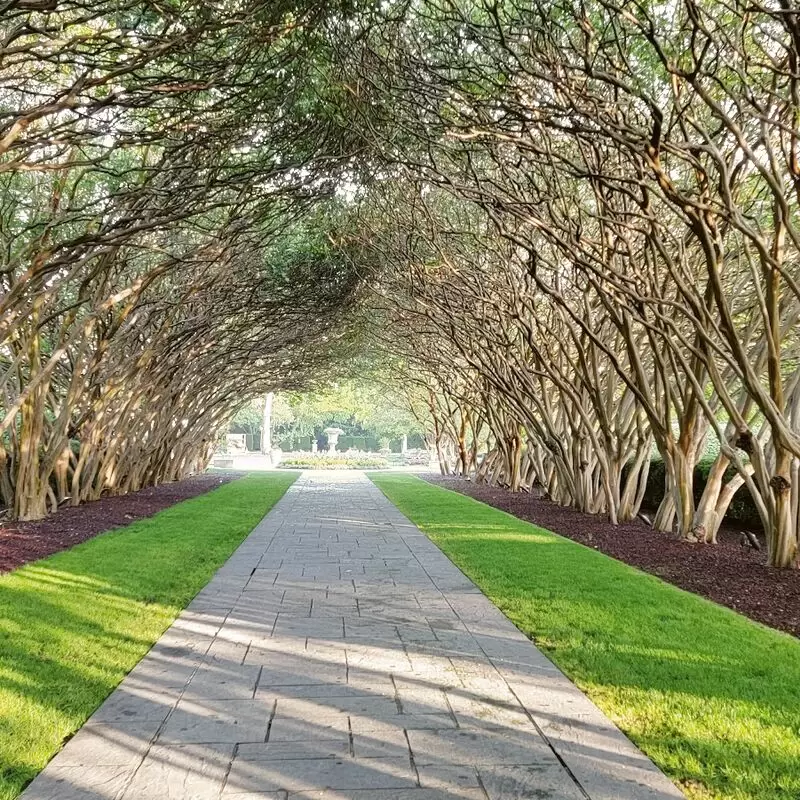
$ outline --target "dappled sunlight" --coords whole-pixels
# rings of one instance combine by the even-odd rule
[[[220,564],[291,481],[285,476],[271,476],[229,484],[212,498],[198,498],[176,508],[167,522],[163,516],[138,523],[133,536],[121,530],[113,538],[99,537],[75,549],[0,576],[0,764],[0,799],[13,798],[126,675],[126,695],[147,705],[148,713],[159,718],[167,694],[181,689],[195,670],[222,619],[189,615],[157,643],[143,663],[137,664],[178,613],[173,594],[197,591],[208,579],[215,563]],[[155,734],[171,704],[167,703],[153,730],[119,729],[122,743]],[[113,723],[130,718],[127,711],[117,718],[105,705],[97,718]],[[85,767],[58,767],[86,786]],[[217,515],[235,509],[238,514],[221,533]],[[204,506],[212,502],[218,509],[199,520],[192,504]],[[109,773],[108,787],[117,786],[110,766],[99,771]],[[135,562],[137,570],[126,568]]]
[[[415,673],[391,677],[379,667],[355,672],[352,680],[338,684],[326,682],[326,669],[342,665],[345,650],[340,643],[320,641],[309,651],[304,639],[289,639],[260,648],[261,676],[256,689],[256,672],[238,659],[210,661],[208,654],[181,692],[166,692],[155,681],[150,690],[129,689],[129,678],[71,744],[81,745],[82,755],[58,757],[51,766],[68,767],[94,757],[94,749],[106,738],[102,756],[124,771],[132,761],[140,762],[149,745],[146,768],[134,782],[181,774],[185,786],[229,770],[223,795],[283,788],[304,790],[340,780],[339,792],[365,788],[389,790],[420,786],[438,788],[445,798],[476,798],[475,764],[491,761],[482,771],[491,776],[532,773],[540,787],[557,778],[558,764],[503,680],[482,659],[432,659],[428,662],[437,679],[419,679]],[[552,672],[537,677],[549,703],[559,704],[557,675]],[[612,748],[586,757],[607,769],[609,758],[635,769],[637,760],[613,755]],[[465,689],[465,677],[478,679],[488,671],[492,676],[481,691]],[[438,669],[448,660],[453,666],[452,681],[442,684]],[[607,725],[578,720],[585,733],[608,731]],[[280,670],[281,656],[303,655],[289,670]],[[237,743],[219,741],[234,724]],[[213,744],[192,740],[212,736]],[[295,664],[303,663],[303,672],[293,672]],[[264,682],[263,669],[269,670],[270,678]],[[410,762],[409,747],[418,755]]]
[[[560,545],[563,541],[552,535],[512,531],[484,526],[479,526],[444,524],[435,524],[425,525],[431,533],[442,532],[447,532],[449,538],[483,542],[492,541],[515,542],[534,545]]]
[[[329,670],[342,668],[352,647],[340,641],[288,638],[278,641],[269,639],[240,659],[217,658],[208,650],[200,663],[189,653],[181,657],[198,666],[180,691],[171,690],[151,675],[147,688],[137,687],[133,672],[31,788],[40,790],[58,780],[110,800],[120,786],[101,771],[98,782],[73,770],[94,763],[98,756],[121,775],[135,771],[126,796],[134,797],[163,780],[186,791],[225,778],[224,798],[249,791],[312,790],[333,783],[344,798],[352,791],[391,791],[420,787],[440,790],[442,800],[482,798],[475,768],[490,781],[534,781],[529,785],[561,791],[560,766],[506,683],[484,658],[425,657],[431,679],[417,677],[424,669],[389,675],[380,662],[370,669],[356,669],[343,683],[330,682]],[[587,750],[586,759],[606,771],[610,762],[637,770],[637,758],[615,753],[614,735],[603,750],[602,735],[609,727],[600,719],[577,719],[585,737],[596,731],[596,755]],[[559,706],[559,686],[564,680],[551,669],[541,674],[529,663],[522,675],[546,693],[547,701]],[[419,655],[414,648],[380,648],[368,637],[363,645],[370,651],[391,662],[393,649],[408,649],[412,663]],[[451,664],[450,679],[442,684],[443,665]],[[561,724],[577,725],[572,717],[560,719]],[[580,697],[566,684],[567,697]],[[548,724],[544,711],[538,724]],[[173,656],[173,668],[183,659]],[[464,684],[482,686],[473,691]]]
[[[307,496],[304,489],[335,478],[306,476],[224,566],[33,785],[25,800],[47,797],[54,780],[80,790],[81,800],[131,800],[158,795],[155,787],[170,785],[179,799],[212,789],[223,800],[290,791],[305,799],[327,787],[325,796],[353,800],[430,800],[502,800],[532,792],[580,800],[595,787],[613,786],[613,800],[670,800],[679,796],[594,705],[425,538],[418,535],[387,505],[376,504],[374,491],[351,474],[341,504],[345,514],[315,513],[332,502],[319,490]],[[652,631],[621,624],[620,612],[632,601],[644,619],[659,619],[661,601],[641,595],[627,599],[623,571],[601,586],[592,585],[593,566],[572,583],[557,582],[544,570],[558,570],[554,560],[520,562],[516,547],[505,550],[516,560],[509,576],[533,570],[525,587],[500,586],[495,599],[524,628],[534,615],[555,658],[572,667],[577,683],[697,799],[706,790],[694,788],[711,762],[737,748],[778,766],[800,757],[791,740],[793,717],[773,711],[754,682],[751,695],[742,691],[741,675],[749,666],[746,650],[720,649],[718,636],[671,640],[674,626],[698,624],[696,615],[681,611]],[[764,774],[720,769],[720,780],[755,799]],[[472,570],[469,539],[442,529],[434,538],[455,549],[466,570]],[[75,765],[95,759],[98,746],[109,765],[93,779]],[[487,563],[481,546],[478,573],[504,574]],[[557,558],[592,552],[566,544]],[[537,546],[538,535],[522,537],[524,549]],[[675,591],[647,580],[650,591]],[[364,526],[347,521],[360,516]]]
[[[115,614],[126,615],[141,607],[142,601],[122,594],[110,584],[96,580],[83,580],[66,571],[52,570],[43,573],[30,566],[26,567],[0,579],[0,626],[7,624],[15,611],[22,612],[20,619],[25,620],[25,611],[41,602],[47,603],[53,608],[61,608],[66,612],[89,620],[97,616],[96,610],[99,605]],[[167,614],[170,609],[157,603],[147,602],[148,611],[154,615]]]
[[[671,800],[679,795],[589,702],[426,538],[418,535],[362,477],[348,475],[349,492],[333,503],[346,513],[330,513],[331,496],[313,489],[336,478],[305,476],[206,586],[63,752],[72,761],[94,757],[94,745],[105,737],[109,743],[103,757],[127,775],[119,800],[154,797],[167,784],[176,798],[212,795],[223,800],[250,797],[317,797],[368,800],[496,800],[536,793],[571,800],[585,800],[583,786],[612,785],[619,800],[641,800],[629,787],[649,785],[648,799]],[[39,798],[34,790],[59,774],[58,759],[32,784],[30,799]],[[104,785],[87,787],[83,774],[83,791],[112,800]]]
[[[800,794],[800,716],[800,648],[797,642],[574,543],[553,537],[559,548],[538,548],[526,535],[505,537],[487,530],[484,517],[499,514],[460,496],[412,479],[379,476],[375,480],[485,591],[516,624],[536,641],[616,723],[695,799],[719,796],[760,800],[780,788],[786,798]],[[540,727],[547,733],[550,717],[560,726],[549,705],[550,689],[537,688],[535,678],[529,695]],[[574,746],[582,747],[590,728],[584,727]],[[510,526],[527,528],[537,537],[536,527],[514,521]],[[589,763],[605,756],[583,751]]]
[[[742,668],[742,660],[728,653],[724,653],[683,649],[669,649],[657,647],[638,647],[631,644],[617,643],[611,646],[616,652],[663,660],[672,660],[684,664],[691,663],[721,666],[736,670]]]
[[[0,571],[0,602],[0,799],[57,800],[677,800],[676,780],[693,800],[800,800],[800,0],[648,2],[503,1],[0,0]],[[415,472],[538,522],[538,526],[409,477]]]
[[[105,589],[114,592],[114,587],[110,582],[82,574],[76,574],[53,568],[46,568],[35,562],[26,568],[24,572],[14,572],[14,577],[24,584],[30,582],[40,585],[50,583],[59,587],[66,585],[94,590]]]

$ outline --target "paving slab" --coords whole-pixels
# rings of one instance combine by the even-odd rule
[[[23,800],[467,800],[674,800],[684,796],[466,577],[359,472],[305,472],[125,680],[22,795]]]

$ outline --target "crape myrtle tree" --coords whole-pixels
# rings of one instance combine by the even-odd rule
[[[746,485],[763,522],[771,565],[795,562],[800,512],[800,371],[798,367],[800,155],[798,149],[800,11],[780,0],[768,5],[683,1],[667,6],[606,0],[509,3],[451,0],[352,4],[262,2],[78,3],[5,2],[0,27],[0,405],[0,494],[9,514],[36,519],[68,498],[72,503],[178,476],[197,467],[236,404],[314,374],[354,333],[346,310],[362,299],[364,280],[379,271],[374,302],[383,321],[374,334],[404,364],[415,407],[423,396],[444,467],[519,489],[538,485],[558,502],[623,521],[638,513],[652,447],[665,461],[665,494],[653,524],[710,543],[736,490]],[[699,504],[694,501],[693,471],[711,438],[720,446]]]
[[[604,510],[613,520],[632,518],[641,504],[652,442],[634,394],[623,385],[605,352],[539,290],[527,272],[527,258],[507,241],[493,235],[490,219],[476,217],[475,209],[456,208],[447,195],[429,187],[410,206],[406,219],[395,211],[403,206],[391,198],[393,239],[373,227],[369,234],[394,283],[384,290],[386,314],[395,321],[385,346],[404,349],[429,379],[432,392],[447,412],[436,418],[438,431],[452,429],[450,438],[457,444],[459,474],[476,469],[479,479],[489,479],[515,489],[537,483],[556,501],[596,513]],[[488,430],[492,445],[479,470],[475,450],[482,426]],[[589,317],[600,316],[584,297],[578,307]],[[405,337],[396,337],[397,328],[411,332]],[[374,212],[377,207],[373,197],[369,208]]]
[[[438,3],[388,4],[364,25],[357,42],[339,57],[360,104],[362,129],[385,158],[386,171],[479,209],[490,223],[481,240],[508,244],[491,275],[517,269],[517,277],[479,291],[468,277],[454,299],[452,271],[434,290],[437,316],[453,315],[459,324],[441,327],[470,366],[491,381],[492,395],[513,408],[530,446],[537,438],[548,393],[519,379],[504,380],[493,359],[505,362],[515,336],[536,329],[523,363],[547,374],[570,426],[577,416],[584,431],[550,441],[553,465],[570,502],[591,511],[583,501],[602,487],[606,513],[615,514],[614,472],[634,470],[643,452],[609,440],[608,414],[630,401],[634,426],[653,440],[664,460],[668,486],[655,523],[711,542],[734,491],[745,483],[762,517],[771,565],[788,566],[795,561],[800,500],[799,377],[797,366],[798,265],[798,79],[799,12],[788,4],[761,5],[683,2],[664,7],[641,3],[577,2],[491,4],[443,1]],[[691,476],[709,435],[719,439],[720,452],[700,503],[695,509]],[[485,256],[472,254],[458,264],[457,273],[486,276]],[[598,461],[598,479],[585,475],[593,466],[580,452],[587,437]],[[396,249],[399,260],[416,261],[405,245]],[[521,293],[534,300],[516,308],[510,299]],[[503,244],[487,245],[486,252],[503,253]],[[437,235],[441,239],[452,226],[446,219]],[[567,459],[563,442],[578,455]]]
[[[450,320],[438,317],[423,302],[421,291],[425,275],[438,268],[434,255],[426,246],[422,227],[415,215],[413,205],[406,204],[407,182],[391,182],[373,188],[356,212],[358,221],[353,237],[358,243],[352,254],[368,261],[375,266],[376,275],[371,284],[371,298],[363,320],[363,335],[376,351],[373,357],[392,378],[395,402],[423,429],[427,447],[436,453],[442,474],[468,475],[477,465],[477,451],[483,422],[476,410],[476,398],[472,386],[474,378],[449,335]]]
[[[361,327],[363,321],[373,322],[372,313],[363,313],[363,320],[359,320],[358,350],[347,354],[347,359],[338,358],[317,375],[311,391],[288,392],[275,396],[276,403],[282,410],[279,436],[288,448],[299,437],[315,437],[325,426],[343,427],[347,436],[371,438],[388,442],[416,433],[424,433],[424,427],[409,409],[406,402],[407,386],[400,379],[393,364],[387,363],[384,353],[377,353],[367,346]],[[340,439],[340,447],[346,446]],[[351,315],[351,322],[357,318]]]
[[[218,429],[225,425],[243,399],[261,392],[265,379],[276,388],[296,389],[313,378],[317,370],[345,346],[348,330],[342,315],[359,284],[329,263],[327,274],[318,264],[312,277],[306,270],[306,250],[300,251],[300,265],[285,262],[292,255],[279,251],[282,242],[252,254],[246,269],[222,271],[200,292],[195,283],[184,298],[173,287],[164,301],[171,307],[152,309],[152,322],[158,327],[150,337],[148,320],[135,321],[131,327],[132,351],[120,352],[123,359],[136,364],[127,375],[123,363],[115,370],[108,359],[104,364],[111,372],[102,376],[101,397],[108,398],[107,383],[116,381],[125,400],[121,411],[130,417],[121,426],[115,413],[91,414],[87,422],[92,435],[80,436],[80,440],[103,442],[101,482],[87,480],[79,466],[73,475],[72,502],[80,490],[75,482],[80,478],[90,497],[104,486],[115,486],[108,473],[113,468],[128,476],[123,491],[143,485],[143,475],[156,474],[159,480],[174,479],[196,465],[197,453],[205,461]],[[156,348],[142,347],[142,340],[156,342]],[[113,442],[116,455],[112,460],[107,442]],[[91,449],[82,445],[81,454],[91,458]],[[275,265],[280,263],[282,275],[275,275]],[[114,430],[125,430],[126,436],[114,435]],[[313,317],[303,309],[313,309]],[[140,369],[146,359],[147,370]]]
[[[2,3],[0,39],[0,499],[10,516],[37,519],[66,500],[74,503],[179,477],[203,465],[216,434],[241,400],[275,387],[298,387],[348,334],[342,312],[355,298],[358,280],[323,232],[335,217],[313,210],[321,200],[335,206],[334,190],[343,171],[350,173],[358,143],[326,108],[326,93],[338,91],[324,75],[324,41],[315,33],[324,14],[344,14],[331,3],[178,2]]]

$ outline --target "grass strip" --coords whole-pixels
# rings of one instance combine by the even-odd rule
[[[59,748],[64,739],[75,732],[136,664],[296,478],[296,474],[252,474],[164,510],[154,516],[91,539],[71,549],[0,576],[0,800],[13,800]]]
[[[411,475],[371,474],[373,482],[461,568],[510,619],[536,643],[691,798],[735,800],[796,800],[800,795],[800,642],[604,555],[465,496],[429,484]]]

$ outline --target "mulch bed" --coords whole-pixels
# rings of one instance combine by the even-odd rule
[[[119,496],[111,496],[75,507],[63,507],[43,520],[28,522],[0,522],[0,573],[15,569],[27,563],[67,549],[102,533],[150,516],[181,501],[195,497],[240,477],[242,473],[205,474]]]
[[[604,553],[614,558],[653,574],[674,585],[728,607],[758,622],[800,637],[800,570],[776,570],[765,565],[765,551],[741,546],[741,528],[727,528],[720,531],[718,545],[708,545],[685,542],[653,530],[640,520],[613,526],[603,517],[585,514],[527,494],[512,493],[502,488],[484,486],[460,479],[425,475],[430,482],[456,491]]]

